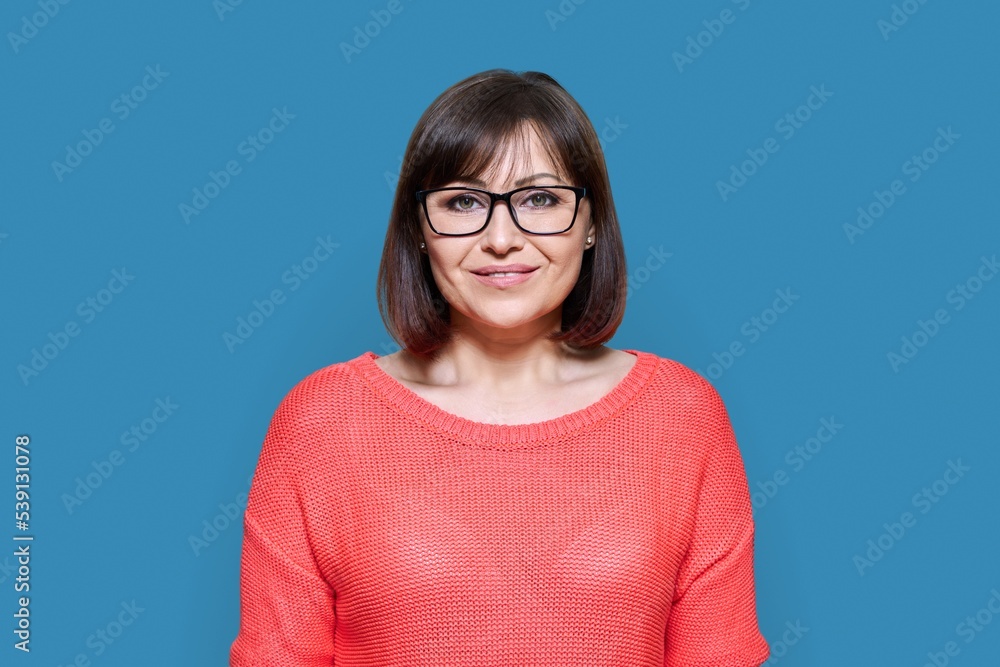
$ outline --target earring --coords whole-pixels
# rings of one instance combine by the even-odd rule
[[[420,243],[420,248],[423,249],[427,248],[426,247],[425,243],[423,242]]]
[[[587,238],[586,244],[589,245],[591,244],[592,240],[592,239],[589,235]]]

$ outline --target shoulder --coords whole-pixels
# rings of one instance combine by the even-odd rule
[[[352,359],[336,363],[314,370],[297,381],[278,402],[271,417],[260,452],[257,475],[263,478],[293,480],[301,480],[309,477],[324,467],[337,452],[338,443],[344,441],[343,434],[357,427],[358,415],[364,412],[363,388],[364,384],[356,365],[372,354],[367,352]]]
[[[640,354],[651,360],[654,367],[650,380],[652,390],[661,394],[672,401],[691,407],[700,407],[714,410],[725,409],[722,400],[717,390],[707,379],[688,366],[676,360],[649,352],[634,350]]]
[[[665,459],[679,467],[675,470],[675,480],[689,477],[692,489],[708,484],[738,492],[745,487],[745,474],[742,457],[730,417],[721,396],[712,383],[687,365],[669,358],[657,357],[658,363],[649,387],[651,405],[655,405],[657,434],[665,445]]]
[[[310,401],[318,398],[324,399],[332,392],[336,392],[358,382],[361,376],[359,372],[360,367],[368,362],[369,358],[374,358],[374,354],[366,352],[351,359],[333,363],[315,370],[309,373],[296,382],[287,394],[285,398],[297,401]]]
[[[325,366],[311,372],[297,381],[278,403],[272,422],[272,428],[279,426],[306,428],[323,424],[329,425],[351,415],[356,415],[355,407],[360,403],[363,387],[359,365],[365,362],[373,354],[366,352],[357,357]]]
[[[727,409],[718,391],[707,379],[688,366],[674,359],[646,353],[655,364],[643,393],[642,408],[647,424],[675,455],[684,460],[706,462],[706,456],[730,456],[735,446],[733,428]]]

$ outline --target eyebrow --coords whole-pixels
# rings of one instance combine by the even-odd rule
[[[542,172],[540,173],[534,174],[523,179],[516,181],[514,185],[519,186],[525,185],[534,181],[541,178],[548,177],[561,182],[561,179],[557,176],[553,174],[546,172]]]
[[[530,183],[539,178],[548,177],[561,182],[559,177],[553,174],[546,172],[541,172],[521,179],[515,182],[515,186],[519,187],[526,184]],[[486,188],[486,183],[480,179],[472,178],[460,178],[456,181],[464,181],[483,188]]]

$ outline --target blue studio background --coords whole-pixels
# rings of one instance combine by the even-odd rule
[[[241,514],[265,430],[281,397],[308,372],[371,350],[382,356],[397,349],[379,319],[373,286],[405,142],[420,114],[441,91],[468,75],[494,67],[548,72],[578,99],[600,133],[624,235],[632,287],[625,320],[610,346],[647,350],[685,363],[712,380],[728,407],[746,464],[755,509],[758,611],[776,665],[1000,665],[1000,539],[996,494],[1000,299],[997,179],[997,5],[918,0],[821,3],[714,0],[659,4],[572,0],[533,2],[263,2],[89,3],[58,0],[10,0],[0,9],[3,121],[0,275],[3,289],[0,605],[2,665],[224,665],[238,626]],[[16,536],[30,535],[30,654],[14,649],[18,610]],[[30,524],[26,532],[15,525],[15,436],[30,435]]]

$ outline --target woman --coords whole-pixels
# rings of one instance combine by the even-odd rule
[[[757,666],[769,655],[756,620],[753,573],[753,521],[744,468],[724,406],[714,389],[691,369],[651,353],[606,348],[623,316],[627,284],[623,247],[598,137],[582,109],[555,80],[541,73],[492,70],[464,79],[440,95],[424,113],[410,139],[392,211],[378,279],[379,305],[387,327],[404,349],[382,358],[370,352],[316,371],[294,387],[277,409],[265,439],[246,509],[241,579],[241,626],[231,651],[231,665],[318,665]]]

